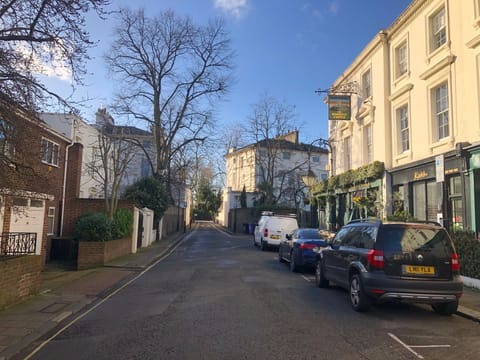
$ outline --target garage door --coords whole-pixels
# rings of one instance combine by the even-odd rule
[[[11,215],[10,232],[22,232],[37,233],[37,239],[35,253],[40,256],[41,250],[41,246],[43,235],[43,230],[45,206],[44,200],[22,198],[16,197],[13,201],[12,211]]]

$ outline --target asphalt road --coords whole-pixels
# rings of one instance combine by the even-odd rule
[[[210,359],[468,359],[480,359],[479,324],[457,316],[445,317],[436,314],[427,306],[400,305],[396,304],[375,306],[367,313],[356,313],[351,309],[347,292],[338,288],[320,289],[314,286],[312,273],[295,274],[290,272],[287,265],[279,263],[274,250],[263,252],[253,246],[251,237],[232,236],[214,228],[211,224],[203,224],[200,229],[190,233],[176,251],[57,336],[31,358],[36,359]]]

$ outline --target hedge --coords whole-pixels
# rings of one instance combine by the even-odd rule
[[[476,238],[474,233],[468,232],[453,232],[451,236],[454,242],[456,250],[459,256],[460,260],[460,271],[461,275],[472,278],[480,279],[480,241]]]

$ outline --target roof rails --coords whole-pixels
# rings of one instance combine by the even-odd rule
[[[436,221],[426,220],[410,220],[412,221],[407,221],[411,223],[430,224],[438,226],[443,227],[443,225]]]

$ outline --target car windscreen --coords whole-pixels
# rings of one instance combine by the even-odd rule
[[[451,251],[450,240],[445,230],[436,228],[425,228],[398,226],[387,226],[382,229],[383,248],[386,256],[390,254],[396,253],[427,252],[436,257],[449,257]]]

